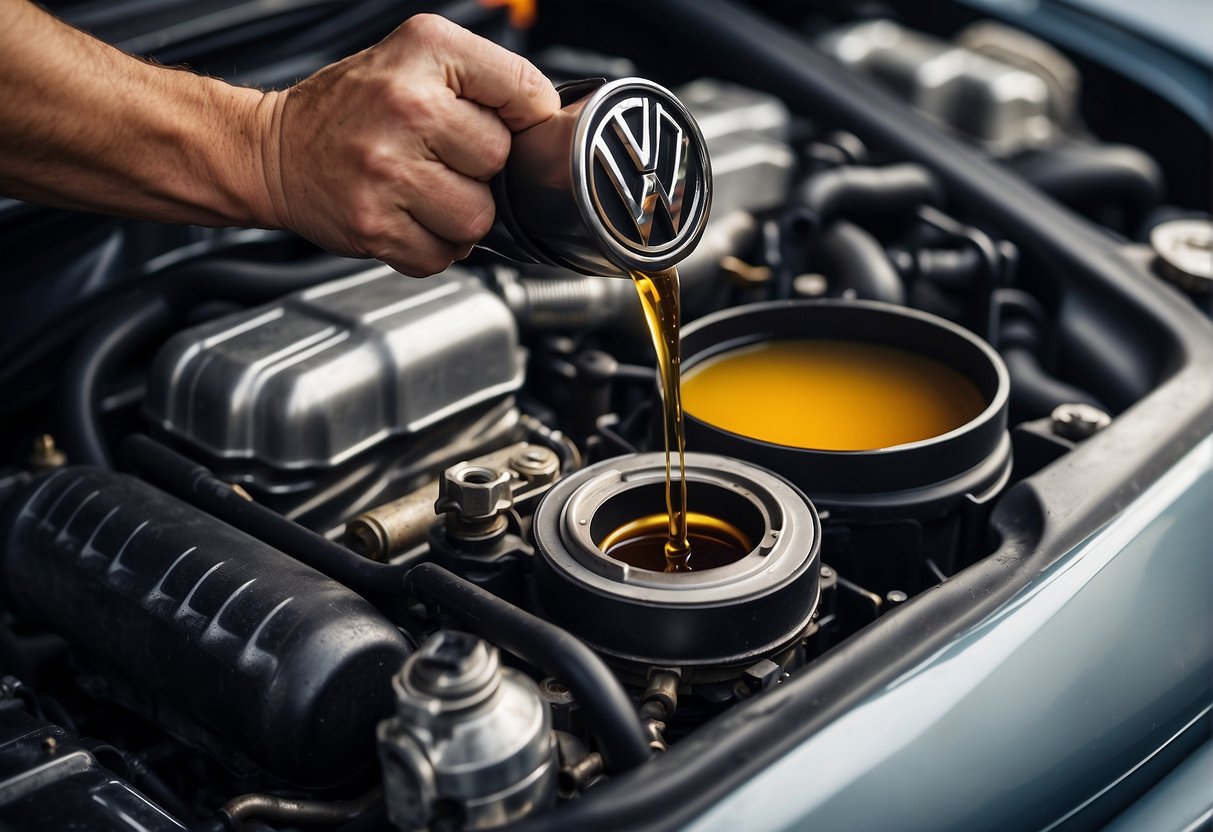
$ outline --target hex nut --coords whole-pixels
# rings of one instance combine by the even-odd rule
[[[513,505],[509,472],[463,462],[446,469],[440,481],[440,493],[435,505],[435,511],[439,514],[455,513],[461,520],[481,520],[494,517],[508,510]]]

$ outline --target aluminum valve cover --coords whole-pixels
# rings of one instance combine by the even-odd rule
[[[413,434],[451,415],[516,390],[523,382],[524,362],[514,319],[504,303],[471,275],[456,268],[426,280],[408,279],[383,266],[292,294],[268,305],[237,313],[179,332],[160,350],[152,366],[146,405],[146,417],[166,432],[216,457],[250,459],[279,468],[294,469],[334,465],[391,436]]]

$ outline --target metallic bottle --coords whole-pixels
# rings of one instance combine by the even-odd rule
[[[515,260],[559,266],[590,275],[627,276],[631,270],[656,271],[674,266],[692,251],[703,232],[711,203],[711,170],[704,139],[692,116],[672,93],[648,79],[626,78],[608,82],[598,79],[570,83],[559,88],[563,108],[549,120],[515,135],[507,165],[491,182],[497,206],[497,223],[481,245]]]

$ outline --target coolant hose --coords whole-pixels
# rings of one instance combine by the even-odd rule
[[[1023,347],[1003,348],[1000,353],[1007,367],[1011,385],[1010,403],[1012,423],[1048,416],[1059,404],[1076,403],[1086,403],[1103,410],[1108,409],[1091,395],[1046,373],[1036,356],[1029,350]]]
[[[405,580],[407,588],[421,600],[435,604],[469,630],[556,677],[568,687],[585,713],[608,771],[621,772],[637,767],[649,759],[650,749],[632,702],[616,678],[602,660],[581,641],[566,631],[519,608],[433,563],[424,563],[411,568]]]
[[[64,428],[62,442],[73,462],[108,468],[112,467],[110,457],[95,410],[100,393],[114,371],[137,352],[140,347],[168,329],[174,316],[164,297],[157,294],[139,294],[126,300],[108,317],[86,332],[71,352],[64,373],[61,404]]]
[[[1012,423],[1048,416],[1059,404],[1084,403],[1111,412],[1100,400],[1083,390],[1049,374],[1042,365],[1038,356],[1042,339],[1039,324],[1012,314],[1001,324],[999,335],[999,351],[1007,367],[1011,383],[1010,396],[1010,416]]]
[[[317,825],[331,827],[365,816],[370,810],[382,804],[382,789],[377,787],[358,798],[346,802],[303,800],[262,793],[245,794],[228,801],[214,818],[192,827],[192,832],[241,832],[246,822],[259,819],[277,824],[287,824],[293,826],[306,826]]]
[[[1011,160],[1010,166],[1035,185],[1065,204],[1080,210],[1096,208],[1109,202],[1125,210],[1126,232],[1132,232],[1148,212],[1162,201],[1165,188],[1162,172],[1154,159],[1137,148],[1123,145],[1078,145],[1067,147],[1034,151]]]
[[[804,180],[794,194],[794,202],[808,211],[817,228],[822,228],[834,217],[849,217],[858,213],[873,213],[892,214],[913,212],[920,204],[940,205],[942,200],[941,189],[933,174],[923,166],[913,163],[901,163],[882,167],[840,166],[815,173]]]
[[[832,289],[853,290],[856,297],[902,305],[905,303],[905,289],[897,270],[880,242],[869,232],[846,220],[839,219],[827,227],[818,237],[813,247],[814,263],[830,283]]]

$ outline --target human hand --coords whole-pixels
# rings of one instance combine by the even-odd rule
[[[545,120],[559,109],[559,98],[551,83],[527,60],[440,17],[419,14],[406,21],[382,42],[320,71],[285,92],[267,95],[263,166],[271,214],[265,225],[287,228],[338,254],[378,258],[405,275],[422,276],[437,273],[464,256],[490,229],[496,212],[487,181],[506,164],[512,134]]]

